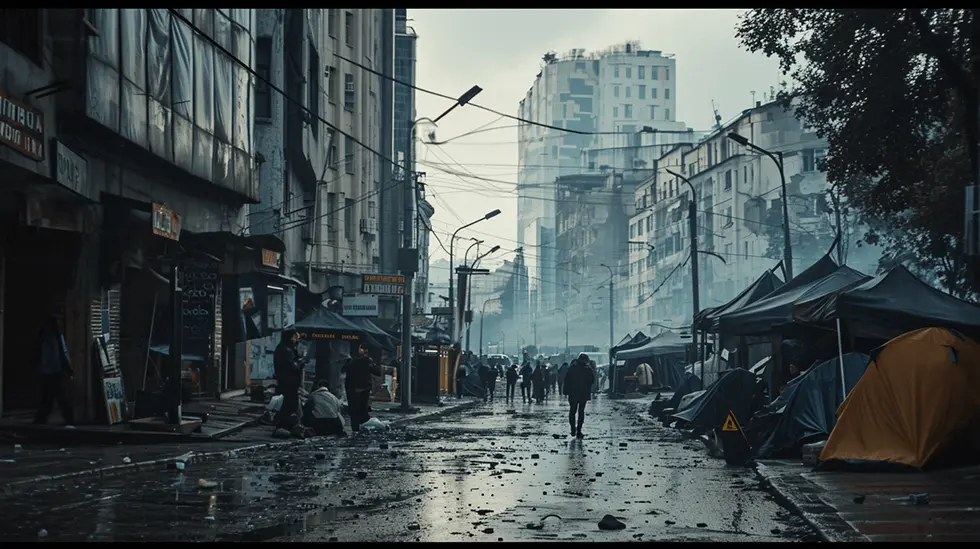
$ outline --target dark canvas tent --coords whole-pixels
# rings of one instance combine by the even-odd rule
[[[831,259],[824,257],[829,263],[820,260],[791,282],[784,285],[768,296],[750,305],[732,313],[722,315],[719,319],[721,332],[736,335],[743,335],[765,333],[777,327],[793,323],[793,305],[797,302],[809,301],[840,292],[870,278],[847,266],[836,267]],[[832,266],[834,268],[825,275],[803,283],[798,281],[805,276],[823,272]]]
[[[639,347],[618,352],[616,356],[616,360],[625,360],[629,364],[636,365],[644,362],[650,365],[662,387],[678,388],[684,379],[683,367],[691,340],[669,331],[665,331],[649,339],[647,343]]]
[[[379,327],[368,318],[360,317],[341,317],[359,327],[369,334],[380,344],[387,350],[394,350],[397,343],[395,338]]]
[[[739,310],[771,294],[782,286],[783,282],[771,271],[766,271],[763,275],[729,302],[718,307],[702,310],[696,323],[698,329],[716,333],[720,326],[719,318],[723,315]]]
[[[746,423],[760,403],[761,387],[755,375],[744,369],[732,369],[727,371],[713,384],[709,387],[686,408],[676,413],[672,417],[685,422],[693,429],[700,432],[710,431],[723,425],[729,411],[733,412],[737,418]]]
[[[348,319],[321,306],[317,308],[308,316],[302,320],[297,322],[292,326],[302,337],[313,341],[326,340],[344,340],[362,343],[370,347],[376,347],[385,348],[383,344],[370,334],[362,327],[355,324]]]
[[[617,345],[613,347],[612,352],[614,356],[621,351],[631,350],[645,345],[651,341],[650,337],[641,331],[633,336],[628,336]]]
[[[466,368],[467,374],[462,383],[462,391],[464,396],[473,396],[483,398],[485,391],[479,372],[481,366],[475,362],[465,366]]]
[[[699,377],[691,373],[686,373],[682,382],[675,388],[673,396],[668,402],[665,408],[672,408],[676,410],[678,407],[682,398],[691,393],[700,389],[701,381]]]
[[[903,266],[896,266],[885,273],[839,294],[833,294],[794,305],[794,317],[803,322],[827,322],[838,318],[847,323],[847,329],[855,337],[889,339],[907,331],[927,327],[945,327],[955,329],[971,335],[980,335],[980,307],[961,300],[933,288],[916,277]]]
[[[777,416],[773,427],[760,437],[764,440],[757,452],[757,457],[768,457],[797,451],[805,444],[827,438],[836,423],[836,411],[844,398],[842,392],[840,358],[835,358],[815,365],[789,383],[779,398],[758,414]],[[848,353],[843,356],[844,385],[849,393],[864,373],[870,360],[868,356],[860,353]]]

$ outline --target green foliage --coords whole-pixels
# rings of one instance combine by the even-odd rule
[[[872,227],[866,240],[884,247],[886,263],[902,259],[917,270],[932,273],[948,288],[960,296],[979,289],[958,244],[963,231],[964,186],[973,181],[976,143],[978,48],[974,46],[980,24],[974,10],[958,9],[756,9],[743,15],[736,34],[747,49],[777,57],[784,73],[793,76],[793,91],[781,93],[782,99],[795,106],[796,114],[828,141],[827,178]]]

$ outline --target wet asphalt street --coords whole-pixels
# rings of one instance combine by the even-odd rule
[[[814,539],[813,534],[760,488],[752,470],[726,467],[723,460],[708,457],[703,445],[664,428],[645,415],[648,400],[610,401],[601,397],[588,405],[584,441],[568,437],[567,403],[554,399],[541,405],[495,403],[436,419],[409,424],[385,433],[363,434],[348,440],[312,439],[287,448],[264,448],[223,461],[189,464],[184,471],[163,468],[113,477],[80,480],[67,485],[0,497],[0,535],[4,540],[99,541],[159,541],[226,540],[259,541],[519,541],[548,540],[609,541],[793,541]],[[596,524],[606,513],[617,517],[627,527],[616,531],[600,531]]]

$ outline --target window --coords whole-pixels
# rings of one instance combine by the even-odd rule
[[[670,121],[671,120],[670,109],[668,108],[669,109],[665,109],[665,119],[666,121]]]
[[[32,60],[36,65],[41,65],[41,9],[0,9],[0,41]]]
[[[624,117],[627,118],[631,118],[633,117],[632,106],[631,104],[628,104],[624,105]]]
[[[613,87],[613,97],[617,99],[620,95],[620,86],[616,85],[614,86]]]
[[[338,9],[332,8],[328,10],[328,30],[329,36],[336,38],[337,37],[338,17]]]
[[[348,240],[354,240],[355,234],[354,222],[355,218],[355,201],[352,199],[345,199],[344,211],[345,227],[345,235]]]
[[[743,166],[743,181],[747,183],[749,182],[748,177],[748,166]]]
[[[726,220],[725,227],[731,226],[732,222],[732,207],[730,206],[726,208]]]
[[[620,70],[618,66],[617,66],[615,67],[614,68],[614,78],[619,78],[620,76]]]
[[[328,243],[336,244],[337,238],[337,230],[336,223],[338,198],[336,193],[328,193],[327,198],[327,209],[325,214],[328,233]]]
[[[802,171],[807,172],[815,171],[814,149],[809,148],[802,150],[803,166]]]
[[[309,62],[307,84],[307,103],[311,118],[311,128],[314,138],[318,138],[318,131],[320,124],[319,118],[320,88],[320,76],[321,72],[320,65],[319,56],[316,50],[313,46],[313,40],[310,40],[309,55]]]
[[[631,72],[631,67],[626,67],[625,70],[625,78],[629,79],[632,77]]]
[[[732,171],[730,170],[726,170],[725,175],[725,190],[730,190],[732,187]]]
[[[632,86],[626,86],[625,91],[625,96],[626,98],[630,98],[631,96],[631,92]]]
[[[650,95],[651,99],[657,99],[658,97],[658,91],[656,87],[651,87],[650,91]]]
[[[658,67],[652,66],[651,69],[651,80],[658,80],[659,73],[658,72]]]
[[[567,109],[568,105],[564,103],[562,105],[562,118],[567,118]]]
[[[354,139],[350,136],[345,136],[345,157],[344,161],[346,174],[355,174],[354,145]]]
[[[637,77],[640,81],[645,79],[645,71],[646,67],[644,66],[640,66],[638,67],[637,68]]]
[[[747,180],[751,183],[754,183],[754,165],[750,165],[749,168],[749,180]]]
[[[353,112],[355,103],[355,87],[353,74],[349,73],[345,73],[344,78],[344,86],[345,110]]]
[[[641,100],[646,98],[646,86],[644,85],[639,85],[638,88],[638,99],[642,99]]]
[[[353,47],[354,45],[354,38],[353,34],[354,24],[354,16],[352,12],[345,12],[345,41],[347,45]]]
[[[655,105],[651,105],[649,106],[650,112],[650,119],[655,121],[656,117],[655,113],[656,107]]]
[[[257,40],[256,47],[256,72],[259,77],[256,82],[255,117],[258,119],[271,119],[272,111],[272,100],[271,91],[266,81],[270,79],[271,71],[271,55],[272,47],[271,38],[267,37],[262,37]]]
[[[670,98],[670,88],[665,88],[664,93],[664,98],[665,100],[669,100]]]
[[[329,145],[327,161],[329,167],[334,170],[337,168],[338,158],[337,154],[336,131],[331,129],[332,130],[328,130],[328,143]]]
[[[747,241],[744,241],[743,244],[744,256],[748,258],[750,250],[749,244],[751,244]]]
[[[369,201],[368,204],[368,215],[369,219],[376,219],[376,202],[374,201]]]
[[[557,145],[553,145],[551,151],[551,155],[553,159],[557,159],[558,155],[558,147]]]
[[[581,62],[577,62],[575,65],[575,71],[580,72],[585,72],[586,68],[586,64]]]
[[[665,80],[670,80],[670,71],[669,67],[665,67],[664,72],[665,70]]]
[[[637,223],[637,236],[643,236],[644,232],[644,224],[642,220],[641,221]]]

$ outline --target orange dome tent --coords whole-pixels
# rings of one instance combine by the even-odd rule
[[[891,340],[875,352],[865,373],[837,410],[838,421],[819,457],[827,467],[847,465],[903,465],[920,470],[950,447],[980,415],[980,345],[956,332],[941,328],[925,328],[906,333]]]

